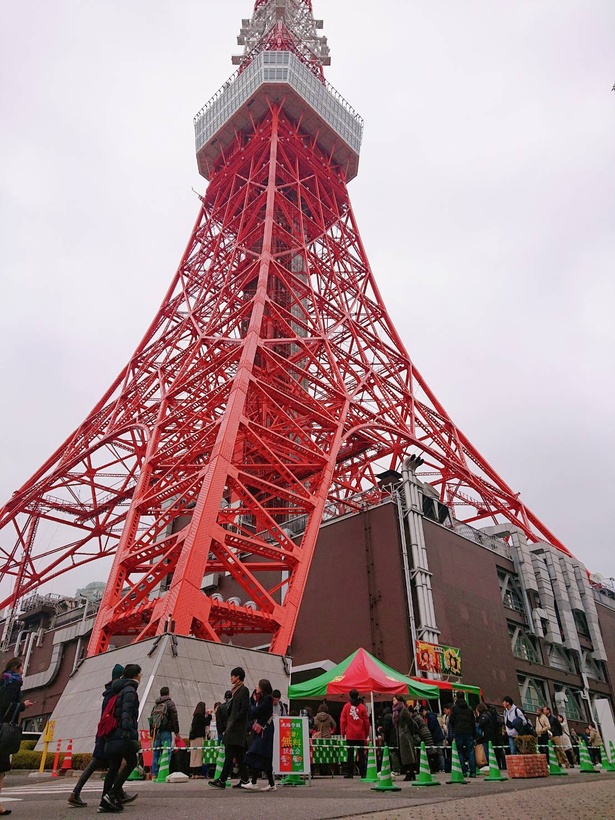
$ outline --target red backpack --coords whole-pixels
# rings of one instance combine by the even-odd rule
[[[97,736],[104,739],[110,735],[118,725],[118,721],[115,712],[118,698],[118,694],[114,694],[108,701],[103,711],[97,727]]]

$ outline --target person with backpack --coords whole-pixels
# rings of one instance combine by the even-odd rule
[[[120,679],[124,672],[124,667],[117,663],[112,670],[111,681],[107,683],[102,694],[101,720],[99,722],[95,739],[95,743],[91,761],[81,775],[68,799],[68,804],[73,807],[87,807],[87,803],[81,799],[80,794],[85,784],[95,771],[107,768],[108,762],[104,751],[106,736],[117,725],[113,713],[113,706],[110,710],[106,710],[112,695],[112,688],[113,682]],[[138,797],[138,793],[129,795],[123,789],[118,801],[123,805],[132,802]],[[112,713],[106,715],[106,711]]]
[[[150,736],[152,737],[153,758],[152,765],[152,775],[155,779],[158,774],[160,757],[165,744],[170,750],[173,746],[172,733],[179,739],[180,733],[177,708],[170,696],[169,687],[165,686],[160,689],[160,697],[156,700],[149,719]]]
[[[141,679],[141,667],[137,664],[127,664],[124,669],[123,676],[112,683],[110,696],[99,725],[109,717],[109,723],[114,722],[114,728],[107,732],[106,727],[101,727],[105,733],[106,740],[104,748],[104,754],[109,764],[103,787],[103,791],[97,813],[120,812],[124,810],[121,799],[124,784],[137,765],[139,746],[138,721],[139,713],[139,699],[137,693],[137,688]]]
[[[23,660],[19,658],[12,658],[6,665],[2,677],[0,687],[0,722],[17,723],[20,713],[35,702],[29,700],[21,701],[21,690],[23,682]],[[5,775],[11,768],[11,760],[10,753],[4,753],[0,748],[0,792],[3,785]],[[12,814],[12,810],[0,807],[0,816]]]
[[[503,697],[504,719],[504,723],[508,737],[510,754],[514,755],[519,753],[515,741],[515,737],[522,735],[534,735],[536,734],[532,725],[530,724],[522,710],[517,707],[510,696]]]
[[[459,692],[451,712],[450,723],[455,734],[455,742],[463,775],[472,778],[476,777],[476,762],[474,744],[476,733],[476,726],[473,713],[464,696],[463,692]]]

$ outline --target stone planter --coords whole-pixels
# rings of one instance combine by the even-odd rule
[[[538,754],[531,755],[506,755],[506,761],[507,771],[510,778],[525,778],[548,777],[549,773],[546,755]]]

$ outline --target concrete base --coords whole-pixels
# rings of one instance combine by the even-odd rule
[[[54,743],[59,739],[63,739],[62,748],[65,752],[67,740],[72,739],[74,753],[92,753],[96,729],[100,718],[103,691],[115,664],[137,663],[142,667],[142,676],[138,691],[140,702],[139,729],[148,729],[148,718],[161,687],[167,686],[178,709],[180,733],[187,737],[195,707],[199,701],[205,701],[207,708],[212,708],[215,702],[224,700],[224,692],[230,688],[230,670],[238,665],[246,670],[246,684],[251,692],[262,677],[268,679],[274,689],[280,689],[285,701],[289,682],[290,664],[281,656],[260,651],[200,640],[196,638],[166,634],[155,638],[125,646],[85,660],[70,678],[52,715],[56,722]],[[36,749],[42,751],[42,742],[38,742]]]
[[[167,783],[186,783],[190,782],[190,778],[182,772],[174,772],[167,777],[166,780]]]

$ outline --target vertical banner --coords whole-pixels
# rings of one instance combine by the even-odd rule
[[[274,716],[274,743],[273,770],[275,774],[288,775],[310,775],[310,767],[309,725],[307,717]]]

